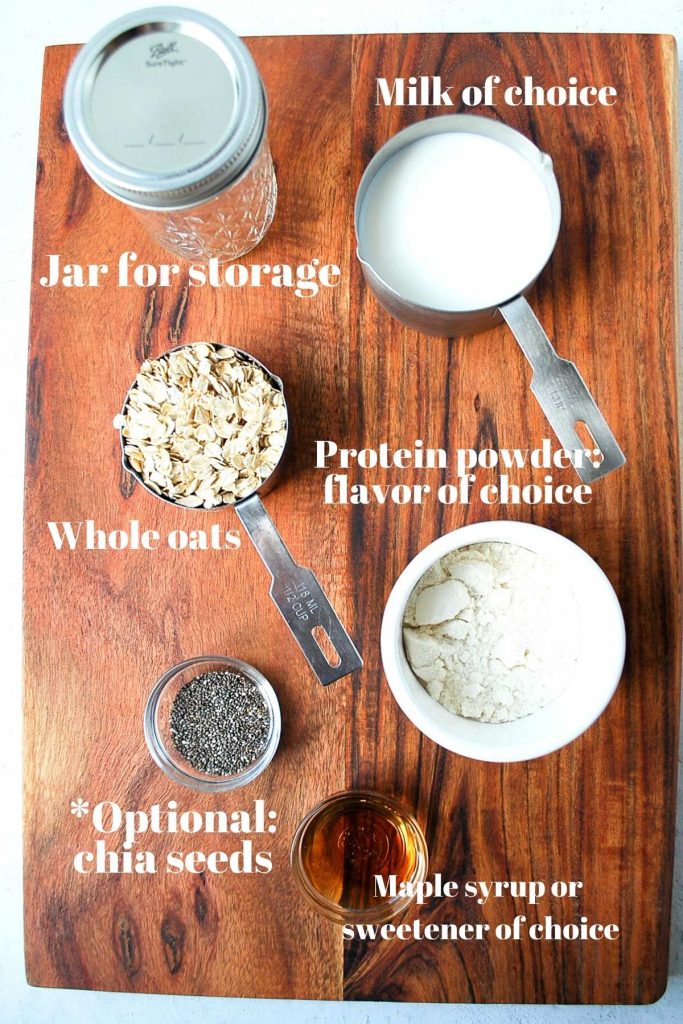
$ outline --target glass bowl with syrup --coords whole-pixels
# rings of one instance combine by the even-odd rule
[[[382,923],[401,913],[414,901],[414,887],[425,880],[428,863],[427,845],[422,831],[415,817],[394,799],[372,791],[344,791],[328,797],[310,811],[298,826],[291,846],[291,866],[302,893],[313,907],[326,917],[338,923]]]

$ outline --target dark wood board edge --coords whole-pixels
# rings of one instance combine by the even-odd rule
[[[681,229],[680,208],[681,204],[680,125],[681,110],[680,103],[680,73],[677,42],[673,35],[665,34],[660,37],[668,63],[672,98],[669,130],[672,141],[673,164],[672,168],[673,222],[673,251],[672,256],[674,293],[673,310],[673,341],[675,352],[677,408],[679,438],[683,439],[683,338],[681,334]],[[666,993],[669,981],[669,965],[672,940],[672,926],[674,866],[676,847],[676,823],[678,815],[678,772],[674,763],[669,798],[669,815],[673,825],[669,833],[669,851],[668,896],[665,903],[663,922],[664,941],[666,956],[662,957],[663,967],[659,985],[652,998],[643,1002],[648,1005],[658,1002]],[[681,714],[683,710],[681,670],[683,663],[683,635],[677,652],[678,666],[677,713],[675,717],[676,750],[680,761],[681,727]],[[676,526],[679,538],[683,537],[683,502],[679,502],[678,519]],[[683,487],[683,443],[679,451],[679,487]],[[678,574],[679,589],[683,593],[683,561],[680,556],[680,538]]]

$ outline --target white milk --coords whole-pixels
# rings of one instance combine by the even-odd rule
[[[362,205],[360,221],[360,253],[386,283],[405,298],[423,306],[443,310],[474,310],[493,306],[516,295],[536,276],[546,259],[552,239],[552,216],[549,198],[539,175],[521,155],[496,140],[472,133],[446,132],[420,138],[399,151],[382,167],[371,184]]]

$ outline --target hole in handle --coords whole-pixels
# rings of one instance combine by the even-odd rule
[[[322,625],[318,624],[311,631],[316,642],[327,662],[330,667],[335,668],[341,664],[341,658],[334,646],[327,632]]]
[[[578,420],[575,424],[575,430],[585,450],[588,450],[591,454],[591,462],[596,469],[604,460],[604,456],[596,439],[585,421]]]

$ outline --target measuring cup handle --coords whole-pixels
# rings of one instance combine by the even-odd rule
[[[500,306],[500,311],[532,368],[535,374],[545,367],[553,365],[558,357],[554,347],[541,324],[527,300],[522,294],[514,299]]]
[[[498,307],[532,368],[531,389],[564,448],[577,454],[586,451],[587,442],[578,433],[577,426],[583,423],[597,448],[593,450],[601,456],[601,461],[581,459],[576,468],[582,482],[590,484],[623,465],[626,460],[623,452],[574,363],[558,356],[544,329],[524,296],[520,296]]]
[[[258,496],[253,495],[235,504],[235,509],[245,529],[272,577],[270,594],[318,679],[323,685],[327,685],[360,668],[362,660],[353,642],[339,620],[313,573],[295,562]],[[322,641],[336,653],[336,660],[330,660],[316,637],[323,633]]]

